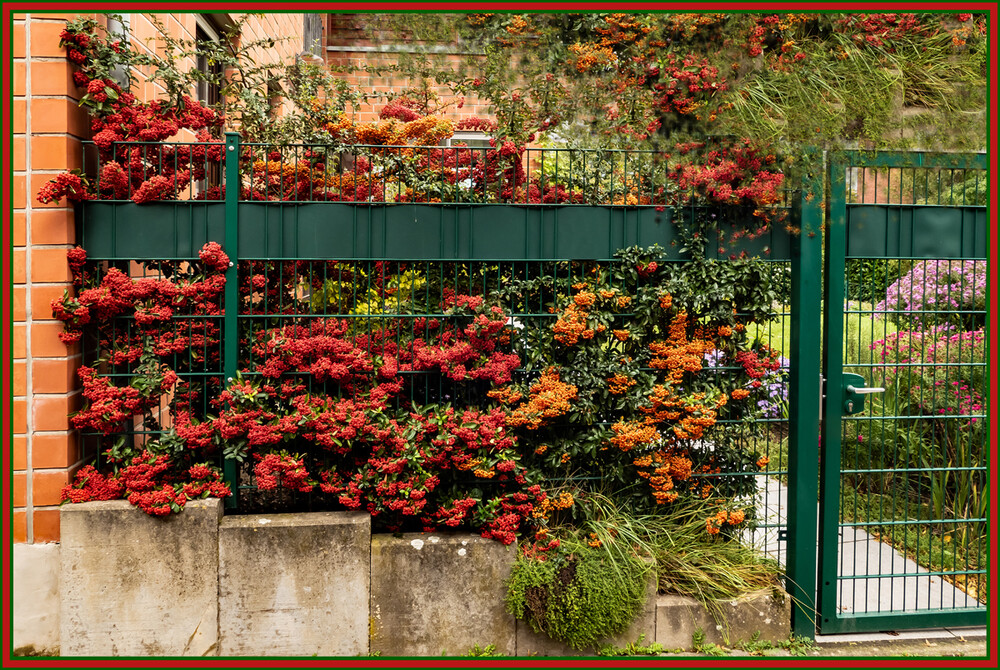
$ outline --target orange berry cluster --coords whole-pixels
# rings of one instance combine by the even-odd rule
[[[567,509],[573,505],[575,501],[573,495],[567,491],[561,491],[558,496],[550,497],[545,498],[540,504],[536,506],[532,514],[534,518],[547,520],[553,511]]]
[[[677,439],[700,439],[706,430],[716,423],[719,409],[726,404],[728,397],[721,393],[714,401],[702,402],[707,399],[705,393],[695,393],[685,397],[676,395],[670,386],[656,385],[649,397],[650,405],[639,409],[647,415],[647,421],[654,422],[676,421],[672,430]]]
[[[636,381],[630,377],[619,373],[617,373],[607,380],[608,386],[608,392],[613,395],[621,395],[627,392],[629,388],[635,385]]]
[[[576,69],[581,73],[586,72],[596,66],[613,63],[617,62],[617,58],[611,48],[607,47],[600,47],[590,44],[577,44],[568,45],[568,50],[576,56]]]
[[[512,404],[521,400],[523,396],[518,389],[508,386],[493,389],[487,392],[487,396],[503,404]]]
[[[611,308],[623,309],[631,305],[631,297],[618,294],[617,289],[590,290],[586,283],[578,282],[571,287],[577,291],[572,300],[563,310],[553,327],[554,339],[567,346],[575,345],[580,339],[587,340],[592,339],[596,333],[604,332],[607,328],[602,323],[590,328],[588,324],[589,310],[600,302],[609,303]],[[624,342],[631,334],[626,330],[613,330],[614,336]]]
[[[718,512],[713,516],[706,519],[706,529],[709,535],[718,534],[725,523],[731,526],[740,525],[745,519],[745,514],[744,510],[740,509],[728,511],[724,509]]]
[[[507,418],[507,425],[512,426],[523,426],[530,430],[538,429],[546,419],[550,419],[566,414],[570,409],[570,402],[577,397],[577,386],[560,382],[558,370],[553,367],[547,370],[529,390],[529,399],[511,412]]]
[[[673,318],[669,327],[667,340],[654,342],[649,345],[651,351],[654,355],[650,362],[650,367],[667,371],[668,378],[674,382],[682,382],[685,372],[699,372],[703,366],[704,354],[713,349],[715,345],[710,339],[706,339],[702,328],[696,328],[692,339],[688,339],[687,333],[688,319],[686,312],[680,312]]]
[[[658,450],[636,458],[633,462],[638,469],[638,475],[649,482],[653,496],[657,504],[672,502],[678,498],[678,492],[674,489],[675,481],[685,481],[690,477],[692,469],[692,463],[685,452],[670,450]]]
[[[438,144],[441,140],[453,136],[454,126],[450,120],[434,116],[424,116],[404,123],[396,119],[385,119],[375,122],[355,125],[345,114],[336,121],[327,123],[323,127],[332,137],[348,142],[364,145],[396,146],[410,144],[432,146]]]
[[[661,436],[656,427],[645,421],[641,422],[635,421],[619,421],[611,427],[615,435],[609,441],[621,450],[625,452],[631,451],[636,448],[648,446],[660,440]]]
[[[595,302],[597,298],[597,295],[588,291],[579,291],[574,298],[574,303],[581,308],[587,308],[592,306]]]
[[[477,468],[484,460],[480,458],[475,458],[459,462],[455,464],[456,469],[465,471],[477,469]]]
[[[587,313],[574,303],[567,306],[556,322],[553,327],[554,339],[567,346],[575,345],[581,339],[592,339],[596,331],[587,327]]]

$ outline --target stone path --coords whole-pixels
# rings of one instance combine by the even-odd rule
[[[842,613],[906,612],[931,609],[977,607],[978,601],[938,576],[926,574],[928,570],[907,558],[890,546],[878,541],[859,527],[840,528],[838,606]],[[776,480],[765,476],[757,476],[760,505],[757,516],[762,524],[783,526],[787,525],[788,488]],[[778,539],[779,527],[758,528],[749,538],[749,542],[785,566],[786,543]]]

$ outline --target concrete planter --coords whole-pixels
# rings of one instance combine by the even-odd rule
[[[498,654],[524,656],[593,655],[595,648],[579,652],[535,633],[504,610],[505,585],[516,556],[516,548],[466,533],[371,535],[368,514],[346,512],[222,517],[222,502],[212,499],[190,502],[182,514],[153,519],[123,500],[63,506],[61,515],[63,545],[59,546],[58,603],[46,622],[58,618],[61,655],[210,656],[360,656],[376,652],[384,656],[463,655],[475,646],[494,645]],[[767,591],[722,604],[719,622],[694,600],[655,593],[655,580],[650,578],[644,610],[627,631],[603,643],[620,647],[640,639],[672,649],[690,649],[694,632],[701,628],[707,642],[734,644],[759,632],[761,640],[779,641],[789,636],[790,598]]]
[[[364,604],[369,600],[370,576],[369,554],[370,536],[370,516],[366,513],[348,512],[236,516],[223,518],[219,533],[219,654],[223,656],[299,655],[344,656],[368,654],[368,615]]]
[[[188,503],[183,513],[162,518],[152,518],[123,500],[64,505],[61,509],[60,649],[61,655],[127,656],[201,656],[218,654],[218,536],[223,502],[212,498]]]
[[[371,544],[371,650],[386,656],[417,656],[458,655],[468,652],[473,646],[495,645],[499,654],[511,655],[516,653],[515,619],[504,610],[503,593],[515,556],[515,547],[466,533],[412,533],[397,537],[390,535],[374,535]]]

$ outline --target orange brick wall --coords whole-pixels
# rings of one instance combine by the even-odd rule
[[[386,99],[399,95],[416,83],[407,78],[389,73],[381,76],[376,76],[358,69],[366,64],[382,66],[391,65],[396,62],[397,56],[390,51],[374,51],[365,49],[406,46],[408,37],[385,35],[382,45],[373,43],[352,14],[333,14],[328,17],[326,46],[334,48],[326,51],[326,61],[333,72],[363,92],[380,96],[367,104],[361,104],[349,111],[353,114],[356,122],[370,122],[379,120],[378,113],[386,103]],[[459,96],[454,95],[445,87],[431,87],[443,108],[437,115],[456,120],[474,117],[493,119],[488,103],[472,95],[465,95],[462,107],[458,107]],[[446,59],[458,66],[464,61],[465,55],[445,55]]]
[[[23,14],[14,16],[14,100],[15,122],[13,141],[14,195],[13,284],[14,356],[13,365],[13,454],[14,538],[16,542],[45,542],[59,539],[58,506],[61,488],[68,482],[80,458],[76,436],[69,428],[67,415],[79,407],[80,397],[75,371],[80,363],[79,346],[66,347],[57,337],[62,327],[52,317],[50,302],[70,289],[66,252],[75,242],[73,210],[64,203],[41,205],[34,197],[40,187],[56,173],[81,166],[80,141],[88,133],[89,121],[77,105],[79,94],[71,79],[72,69],[59,45],[59,34],[72,14]]]
[[[81,398],[76,371],[81,362],[79,344],[68,347],[57,338],[62,325],[52,317],[50,302],[72,289],[66,253],[75,243],[73,210],[65,201],[42,205],[34,198],[41,186],[59,172],[81,166],[81,141],[89,136],[89,118],[78,106],[80,92],[71,81],[72,67],[59,43],[59,33],[79,14],[34,13],[13,15],[13,55],[13,247],[12,252],[13,296],[13,388],[12,409],[13,437],[13,534],[15,543],[58,541],[60,491],[82,463],[77,433],[70,430],[68,415],[80,408]],[[276,14],[253,20],[249,27],[251,40],[266,36],[290,36],[260,58],[287,60],[302,50],[302,14]],[[191,39],[197,23],[193,14],[160,14],[159,19],[174,37]],[[157,31],[147,15],[134,13],[129,16],[131,31],[145,48],[157,48]],[[141,76],[134,93],[150,100],[161,91]]]

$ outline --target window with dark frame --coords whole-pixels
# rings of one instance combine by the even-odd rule
[[[196,94],[199,101],[207,105],[213,106],[218,105],[221,100],[221,87],[218,82],[222,74],[222,65],[218,63],[210,63],[206,54],[199,47],[197,59],[196,68],[210,77],[214,81],[198,81]],[[221,40],[219,32],[209,18],[200,15],[195,18],[197,22],[195,39],[198,46],[208,43],[217,43]]]
[[[197,47],[196,69],[208,76],[208,79],[198,80],[196,87],[196,97],[200,103],[213,107],[219,107],[222,102],[221,87],[220,81],[223,74],[222,64],[218,62],[211,62],[201,45],[212,43],[217,43],[221,41],[220,33],[209,15],[196,15],[195,40]],[[206,164],[206,177],[197,183],[197,191],[202,192],[212,187],[221,185],[221,168],[218,163]]]

